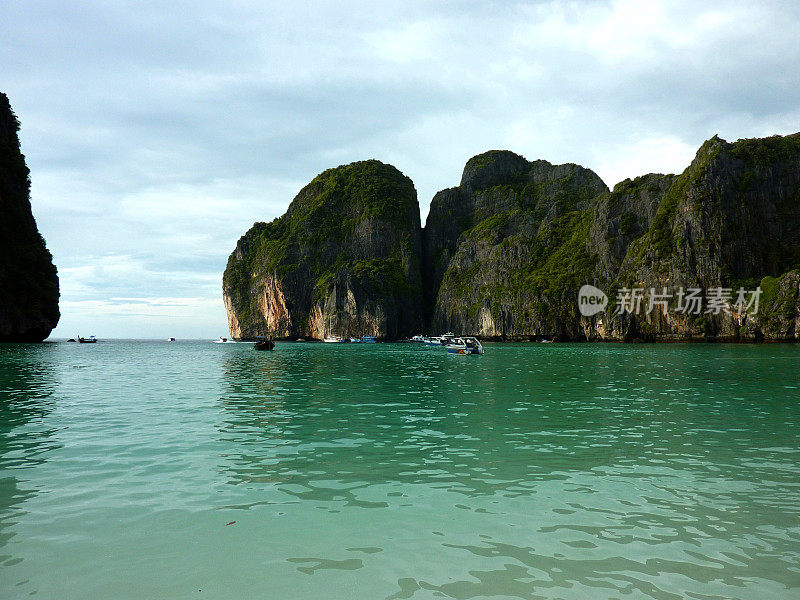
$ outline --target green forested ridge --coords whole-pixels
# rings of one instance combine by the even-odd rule
[[[496,149],[467,160],[460,185],[440,192],[433,199],[418,254],[414,218],[416,199],[411,182],[394,168],[372,160],[322,172],[298,194],[286,214],[270,223],[257,223],[238,243],[225,274],[225,289],[241,288],[243,298],[260,290],[262,274],[269,272],[288,283],[309,288],[317,302],[339,311],[329,301],[332,288],[346,279],[360,292],[359,302],[411,297],[404,310],[418,310],[418,322],[433,331],[444,330],[515,339],[535,337],[632,339],[639,335],[667,339],[698,336],[794,339],[797,292],[792,290],[800,268],[800,134],[728,143],[715,136],[703,144],[691,164],[680,175],[646,175],[622,181],[611,191],[592,171],[573,164],[556,165],[540,160],[530,162],[517,154]],[[576,308],[576,290],[585,282],[612,289],[615,285],[661,286],[670,285],[714,286],[763,285],[763,317],[735,323],[704,314],[686,321],[605,317],[583,322]],[[401,232],[388,246],[362,243],[382,230],[379,222]],[[428,301],[418,304],[422,283]]]

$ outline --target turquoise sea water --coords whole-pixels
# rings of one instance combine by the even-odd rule
[[[95,344],[0,345],[0,597],[72,599],[272,598],[301,599],[501,598],[550,599],[800,599],[800,347],[784,345],[589,345],[489,344],[483,357],[462,357],[410,344],[346,345],[283,343],[273,352],[255,352],[250,344],[109,341]]]

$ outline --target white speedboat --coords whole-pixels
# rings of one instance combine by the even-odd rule
[[[236,343],[235,341],[221,336],[218,340],[214,340],[214,343]]]
[[[440,336],[436,336],[424,338],[425,345],[430,346],[446,346],[454,339],[454,335],[452,332],[448,332]]]
[[[484,354],[484,348],[477,338],[471,337],[463,337],[459,338],[452,338],[447,344],[446,348],[448,353],[461,355]]]
[[[323,342],[328,343],[343,343],[348,340],[339,336],[331,336],[323,339]]]

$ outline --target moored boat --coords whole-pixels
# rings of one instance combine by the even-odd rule
[[[275,342],[271,339],[265,338],[258,336],[253,347],[257,350],[270,351],[274,350]]]
[[[452,332],[448,332],[440,336],[434,336],[423,338],[424,344],[427,346],[445,346],[449,344],[454,338],[454,334]]]
[[[473,337],[464,337],[460,338],[452,338],[449,342],[446,347],[448,353],[461,355],[484,354],[484,349],[480,341]]]
[[[78,337],[78,342],[81,343],[94,343],[98,342],[95,336],[91,336],[88,338]]]

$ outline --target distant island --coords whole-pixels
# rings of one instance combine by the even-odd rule
[[[328,335],[371,335],[394,340],[423,331],[446,331],[494,340],[645,341],[715,340],[721,341],[796,340],[800,337],[800,134],[728,142],[715,136],[700,147],[693,162],[679,175],[649,174],[619,183],[611,191],[593,171],[574,164],[553,165],[543,160],[530,161],[510,151],[489,151],[468,160],[459,185],[436,193],[423,229],[414,184],[395,168],[373,159],[324,171],[298,193],[283,216],[269,223],[256,223],[237,243],[223,276],[223,295],[232,337],[242,340],[266,334],[280,338],[322,338]],[[605,309],[586,315],[579,309],[578,292],[586,284],[608,293]],[[689,308],[701,293],[705,303]]]
[[[44,240],[38,230],[31,210],[29,171],[20,148],[18,133],[20,124],[10,105],[8,97],[0,92],[0,342],[37,342],[45,339],[56,325],[60,317],[58,302],[60,293],[57,272]]]

